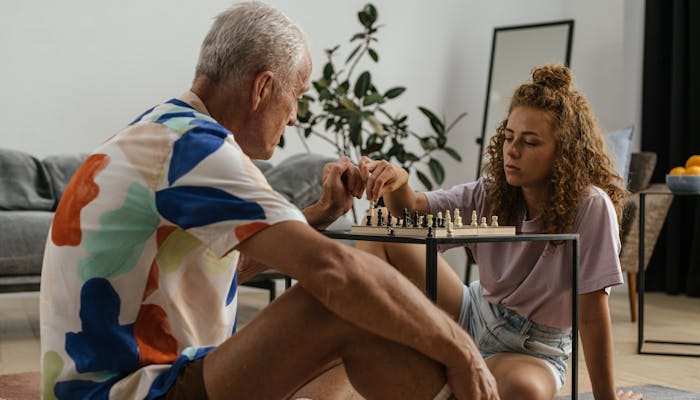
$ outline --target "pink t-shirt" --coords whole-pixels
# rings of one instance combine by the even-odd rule
[[[500,304],[540,324],[563,329],[571,326],[571,288],[572,254],[571,241],[557,247],[543,241],[533,242],[472,243],[468,245],[479,267],[479,275],[484,297],[493,304]],[[574,225],[574,233],[579,233],[579,294],[588,293],[623,283],[619,259],[621,246],[616,212],[610,199],[604,191],[592,185],[580,201]],[[473,209],[480,219],[484,215],[490,222],[492,209],[486,202],[486,194],[482,179],[475,182],[459,185],[447,190],[439,190],[426,193],[431,213],[435,214],[439,211],[459,209],[464,222],[469,223]],[[518,233],[539,233],[538,220],[525,220],[524,207],[516,227]],[[455,246],[442,246],[442,250]]]

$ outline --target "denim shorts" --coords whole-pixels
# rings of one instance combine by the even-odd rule
[[[480,350],[485,360],[496,354],[506,352],[523,354],[533,356],[544,361],[554,375],[558,391],[564,385],[567,373],[567,366],[566,361],[569,357],[572,348],[571,329],[560,329],[544,326],[534,322],[501,305],[494,305],[483,298],[480,283],[476,281],[464,286],[462,303],[458,323],[470,334]]]

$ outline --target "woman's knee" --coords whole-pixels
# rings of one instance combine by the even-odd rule
[[[553,388],[550,382],[546,382],[529,374],[517,373],[510,373],[497,379],[500,397],[506,399],[539,400],[551,400],[554,394]]]

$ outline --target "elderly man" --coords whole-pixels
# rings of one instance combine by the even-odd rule
[[[302,389],[303,393],[332,399],[328,388],[313,381],[337,364],[358,393],[368,398],[395,399],[469,398],[496,399],[495,384],[471,339],[447,316],[426,299],[409,281],[376,257],[348,249],[316,232],[349,209],[353,195],[360,196],[364,189],[358,169],[345,159],[325,166],[322,199],[301,213],[271,188],[250,160],[270,158],[285,128],[295,123],[297,98],[308,89],[311,63],[303,32],[279,12],[261,3],[243,3],[219,15],[204,42],[191,91],[148,110],[93,152],[75,174],[57,210],[47,246],[41,289],[42,397],[46,399],[125,399],[148,398],[189,399],[284,399]],[[300,281],[238,333],[236,329],[237,283],[267,264]],[[235,267],[240,253],[250,260],[239,276]]]

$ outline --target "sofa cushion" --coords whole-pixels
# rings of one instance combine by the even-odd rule
[[[82,154],[78,155],[60,155],[50,156],[43,159],[42,162],[48,175],[54,191],[55,201],[54,209],[60,200],[71,178],[81,164],[87,156],[87,154]]]
[[[657,162],[657,155],[653,152],[641,152],[637,153],[633,153],[631,157],[629,174],[628,187],[627,187],[630,192],[635,193],[647,188],[650,184],[651,179]]]
[[[323,167],[326,163],[335,161],[337,159],[316,154],[299,154],[290,157],[284,160],[277,165],[268,170],[265,174],[268,181],[273,188],[284,196],[292,203],[301,209],[303,209],[314,203],[320,198],[322,191]]]
[[[604,138],[608,152],[613,162],[616,172],[622,177],[624,184],[625,189],[628,183],[628,178],[629,168],[632,150],[632,141],[634,130],[634,126],[631,125],[619,130],[609,132],[604,135]]]
[[[0,243],[2,243],[0,254],[0,276],[27,275],[40,274],[44,250],[46,241],[54,213],[47,211],[0,211],[0,233]]]
[[[24,152],[6,149],[0,149],[0,210],[41,210],[48,211],[53,208],[55,200],[49,177],[44,166],[38,159]]]

